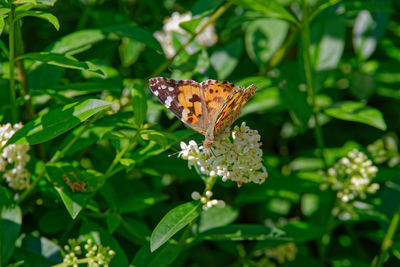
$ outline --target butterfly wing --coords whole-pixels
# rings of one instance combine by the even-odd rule
[[[246,88],[239,87],[239,90],[232,93],[226,103],[218,113],[214,129],[214,136],[217,136],[223,132],[227,128],[231,126],[238,117],[240,115],[243,105],[248,102],[251,98],[257,91],[257,87],[253,84]]]
[[[149,79],[149,86],[154,95],[156,95],[163,104],[170,110],[183,122],[188,126],[201,134],[205,135],[207,130],[207,111],[204,93],[199,83],[191,80],[182,80],[178,81],[162,77],[158,77]]]

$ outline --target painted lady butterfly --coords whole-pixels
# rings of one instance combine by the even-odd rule
[[[257,92],[257,87],[253,84],[246,88],[240,87],[226,81],[222,82],[214,80],[206,80],[200,83],[192,80],[181,80],[179,81],[162,77],[157,77],[149,79],[149,86],[154,95],[158,97],[161,102],[189,127],[205,136],[204,147],[208,147],[212,145],[213,141],[231,125],[236,120],[240,113],[243,105]]]

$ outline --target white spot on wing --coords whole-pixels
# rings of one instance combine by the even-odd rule
[[[158,96],[159,94],[158,90],[156,90],[153,92],[155,96]]]
[[[168,96],[165,102],[165,106],[168,108],[170,108],[171,104],[171,103],[173,100],[171,96]]]
[[[166,89],[168,87],[166,85],[162,84],[161,85],[161,89]]]
[[[190,111],[189,109],[185,108],[184,108],[182,112],[182,118],[185,122],[186,121],[189,119],[187,117]]]
[[[174,88],[170,86],[169,85],[168,90],[172,92],[174,89]]]

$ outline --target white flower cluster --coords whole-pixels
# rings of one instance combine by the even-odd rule
[[[387,162],[388,166],[392,168],[396,166],[400,163],[400,155],[398,151],[398,144],[397,137],[393,134],[388,134],[382,138],[377,140],[373,143],[367,146],[367,150],[372,156],[375,163],[379,164]]]
[[[257,131],[250,129],[244,121],[240,127],[235,126],[230,136],[229,128],[218,140],[214,141],[211,148],[205,149],[198,147],[194,141],[190,141],[188,145],[181,141],[181,151],[178,156],[188,160],[189,169],[194,165],[198,166],[201,173],[210,177],[221,176],[223,181],[231,180],[237,182],[239,187],[244,183],[253,182],[259,184],[263,183],[268,176],[267,170],[262,163],[262,151],[260,148],[260,136]]]
[[[292,242],[288,242],[277,246],[277,247],[272,248],[268,248],[265,250],[265,254],[268,258],[275,259],[279,264],[283,264],[287,261],[291,261],[295,260],[298,250],[296,244]]]
[[[203,210],[207,210],[212,207],[223,208],[227,205],[226,204],[223,200],[211,199],[212,194],[213,195],[212,191],[209,191],[209,190],[205,192],[205,196],[201,196],[199,192],[195,191],[191,195],[193,200],[200,200],[203,205]]]
[[[171,17],[167,19],[163,27],[163,31],[158,31],[154,33],[154,37],[159,41],[162,47],[167,58],[172,58],[176,52],[173,46],[172,41],[172,32],[183,34],[188,34],[185,30],[180,27],[180,23],[192,20],[192,13],[179,14],[178,12],[173,12]],[[217,41],[217,36],[213,25],[208,25],[202,32],[196,36],[195,41],[199,44],[203,46],[210,47],[214,45]],[[197,30],[203,25],[204,21],[197,27]],[[187,37],[190,38],[190,35]]]
[[[379,189],[379,184],[375,183],[371,183],[372,179],[376,176],[378,169],[364,153],[355,149],[347,154],[347,157],[341,158],[333,167],[329,168],[326,174],[324,174],[324,181],[320,187],[323,190],[330,188],[335,191],[338,198],[342,202],[332,210],[334,215],[344,219],[350,219],[352,216],[352,211],[354,205],[354,201],[357,197],[361,199],[366,199],[366,193],[373,194]]]
[[[86,258],[78,258],[83,254],[82,247],[79,241],[75,239],[68,240],[69,245],[64,245],[65,254],[63,262],[69,265],[78,266],[78,262],[81,263],[87,263],[87,266],[92,267],[109,266],[110,261],[111,261],[116,252],[108,247],[102,247],[95,244],[92,239],[88,239],[84,245],[84,248],[86,252],[85,255]]]
[[[30,174],[26,168],[25,168],[30,159],[28,152],[30,148],[30,145],[19,144],[17,145],[13,144],[9,145],[3,149],[3,148],[7,142],[18,130],[22,128],[22,123],[14,124],[14,127],[9,123],[4,125],[0,126],[0,173],[4,171],[4,176],[8,183],[10,187],[16,190],[22,190],[26,188],[29,184],[30,180]]]

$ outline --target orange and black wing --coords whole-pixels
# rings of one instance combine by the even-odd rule
[[[191,128],[205,136],[207,129],[207,110],[203,92],[200,84],[192,80],[181,80],[179,81],[172,79],[161,77],[157,77],[149,79],[149,86],[154,95],[156,95],[163,104],[170,110],[182,121]]]

